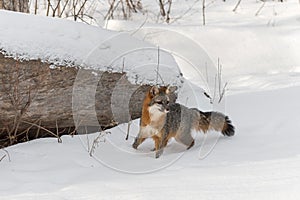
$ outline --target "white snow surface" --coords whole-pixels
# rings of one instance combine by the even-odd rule
[[[215,109],[224,112],[229,116],[236,128],[236,135],[230,138],[221,136],[220,133],[210,132],[205,136],[201,133],[194,133],[196,140],[195,146],[189,150],[174,141],[169,143],[163,155],[158,159],[154,159],[154,153],[150,151],[154,143],[149,139],[136,150],[132,149],[131,145],[138,130],[139,119],[132,122],[129,141],[124,140],[128,124],[122,124],[109,130],[111,134],[104,135],[91,158],[88,152],[92,142],[99,134],[76,136],[63,136],[61,145],[55,138],[44,138],[16,145],[6,148],[10,156],[10,162],[6,151],[0,151],[0,157],[7,155],[0,163],[0,200],[55,199],[59,200],[96,199],[160,199],[251,200],[255,199],[262,200],[270,199],[295,200],[300,198],[300,137],[299,133],[300,127],[299,105],[300,93],[300,56],[299,6],[297,1],[289,1],[282,3],[267,1],[260,14],[255,16],[256,12],[261,5],[260,1],[243,1],[235,14],[232,10],[236,2],[211,1],[207,8],[207,27],[202,27],[199,23],[200,19],[191,14],[178,20],[178,24],[168,26],[168,30],[174,31],[190,38],[209,54],[201,53],[195,56],[195,46],[187,48],[177,40],[177,34],[169,35],[169,40],[174,42],[174,49],[182,47],[179,52],[193,63],[197,62],[199,57],[215,63],[219,57],[223,67],[224,81],[228,82],[227,95],[223,104],[211,106],[208,101],[199,97],[199,83],[203,83],[203,77],[198,78],[194,68],[179,58],[175,58],[186,80],[179,93],[179,102],[190,107],[197,107],[202,110]],[[141,25],[134,22],[110,21],[109,29],[130,31]],[[176,7],[174,3],[174,9],[179,11],[188,5],[184,4]],[[152,25],[151,28],[166,28],[161,25]],[[72,22],[56,20],[67,24]],[[8,13],[0,11],[0,16]],[[134,36],[141,38],[138,33]],[[98,29],[92,27],[85,29]],[[151,38],[146,40],[151,42]]]

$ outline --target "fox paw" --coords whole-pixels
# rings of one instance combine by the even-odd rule
[[[155,158],[158,158],[162,155],[163,151],[161,148],[160,150],[156,151]]]
[[[135,149],[137,149],[138,145],[136,142],[132,144],[132,147]]]

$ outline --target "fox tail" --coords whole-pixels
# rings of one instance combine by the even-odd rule
[[[197,129],[203,131],[203,132],[207,132],[208,130],[212,130],[219,131],[225,136],[233,136],[235,133],[235,129],[231,121],[228,116],[226,116],[223,114],[219,112],[203,112],[198,110],[199,114],[200,112],[200,117],[198,127]]]

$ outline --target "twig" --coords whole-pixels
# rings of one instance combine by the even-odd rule
[[[168,0],[169,7],[168,8],[166,22],[169,23],[170,21],[170,15],[172,3],[172,0]]]
[[[164,81],[160,73],[158,72],[160,71],[155,70],[155,71],[162,82],[162,85],[165,85]]]
[[[51,5],[52,7],[50,0],[48,0],[47,8],[46,12],[46,16],[49,16],[50,8]]]
[[[205,4],[205,0],[202,0],[202,14],[203,22],[203,26],[207,25],[206,24],[205,11],[205,7],[206,9]]]
[[[87,144],[89,151],[90,149],[90,147],[89,136],[87,128],[87,126],[85,126],[85,132],[87,140]]]
[[[158,45],[157,59],[157,69],[156,70],[157,74],[156,79],[156,86],[158,83],[159,72],[160,58],[160,48]]]
[[[127,134],[125,139],[128,140],[129,136],[130,128],[132,123],[132,119],[130,119],[129,123],[128,121]]]
[[[6,154],[4,155],[0,158],[0,163],[7,155]]]
[[[111,132],[108,132],[102,131],[100,132],[99,133],[99,134],[94,140],[91,148],[89,153],[91,157],[92,157],[96,149],[99,145],[100,142],[104,142],[106,141],[104,135],[105,136],[107,134],[111,134]],[[103,140],[100,139],[104,138]]]
[[[56,7],[53,9],[52,17],[55,17],[55,14],[58,9],[60,5],[61,0],[58,0]],[[59,13],[58,12],[58,14],[59,14]]]
[[[113,19],[113,13],[115,9],[114,3],[115,5],[115,0],[114,0],[110,3],[110,7],[107,13],[104,18],[104,19],[108,20],[109,19]]]
[[[165,17],[166,15],[166,14],[163,2],[162,1],[164,0],[159,0],[159,3],[161,16]]]
[[[77,13],[77,18],[79,16],[81,11],[82,11],[85,6],[85,5],[87,2],[87,0],[84,0],[83,4],[82,4]],[[75,19],[75,21],[76,21],[76,20]]]
[[[222,100],[225,94],[226,89],[227,85],[227,81],[223,87],[222,86],[222,64],[221,66],[220,61],[218,57],[218,75],[217,73],[218,79],[217,77],[218,81],[218,85],[219,97],[218,103],[220,103]]]
[[[222,71],[221,73],[222,68],[220,64],[220,61],[218,57],[218,74],[217,72],[218,78],[218,91],[220,95],[221,91],[221,84],[222,80],[220,79],[222,79],[221,75]]]
[[[121,4],[121,8],[123,13],[123,17],[126,21],[128,18],[127,13],[126,13],[123,1],[124,0],[120,0]]]
[[[56,134],[59,138],[59,133],[57,120],[56,118]]]
[[[218,103],[220,103],[222,100],[225,94],[226,88],[228,83],[226,82],[221,93],[220,94]]]
[[[77,14],[76,19],[79,19],[83,22],[89,25],[91,24],[82,18],[84,17],[81,17],[78,15]],[[83,16],[90,18],[92,20],[96,21],[93,17],[86,14],[83,14]],[[72,15],[70,16],[68,17],[75,17]]]
[[[175,22],[180,19],[181,19],[186,15],[189,13],[190,13],[190,12],[194,7],[200,0],[195,0],[197,1],[193,1],[195,2],[184,12],[180,16],[175,18],[176,19],[172,18],[174,19],[169,23],[171,24]]]
[[[233,12],[237,12],[236,11],[239,6],[241,2],[241,0],[239,0],[233,10]]]
[[[264,1],[256,13],[255,16],[258,16],[261,11],[265,5],[266,2]]]
[[[213,103],[215,100],[216,96],[216,92],[217,88],[216,89],[217,85],[217,73],[215,76],[214,87],[213,100],[211,103]]]
[[[210,102],[211,104],[213,100],[212,99],[208,93],[206,92],[204,92],[204,94],[209,100],[210,98]]]
[[[62,15],[64,12],[69,2],[69,0],[66,0],[65,4],[59,15],[59,17],[62,17]]]
[[[49,130],[43,127],[33,123],[22,120],[20,122],[24,123],[38,127],[43,130],[49,133],[53,136],[57,137],[58,141],[58,143],[62,143],[62,141],[60,137]]]
[[[6,149],[2,148],[0,149],[3,150],[6,154],[0,159],[0,163],[7,155],[8,157],[9,162],[11,162],[11,158],[9,153]]]
[[[36,15],[37,13],[38,6],[37,3],[38,5],[38,0],[35,0],[34,14]]]
[[[37,139],[40,131],[40,127],[38,127],[36,134],[35,138],[36,137]],[[41,120],[39,120],[39,126],[41,126]]]
[[[145,19],[141,25],[132,33],[130,34],[131,36],[138,32],[146,23],[148,20],[148,12],[145,14],[147,14]]]
[[[68,130],[70,136],[71,134],[72,138],[74,136],[76,132],[76,128],[74,128],[74,129],[71,133],[70,131],[72,127],[69,127],[69,132]]]
[[[125,64],[125,57],[123,57],[122,64],[122,68],[121,72],[123,73],[124,72]]]

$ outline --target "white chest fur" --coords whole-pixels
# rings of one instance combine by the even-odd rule
[[[140,135],[145,138],[150,137],[159,133],[162,128],[164,124],[164,120],[166,115],[166,113],[160,111],[160,107],[157,105],[153,105],[148,108],[148,109],[150,117],[150,124],[147,125],[140,128]]]
[[[145,138],[152,137],[154,135],[158,134],[159,132],[159,130],[158,129],[151,126],[152,125],[146,125],[148,126],[141,127],[140,132],[140,136]]]
[[[167,113],[160,111],[160,107],[157,105],[153,105],[148,108],[148,109],[150,116],[151,121],[154,122],[161,120],[161,118]]]

